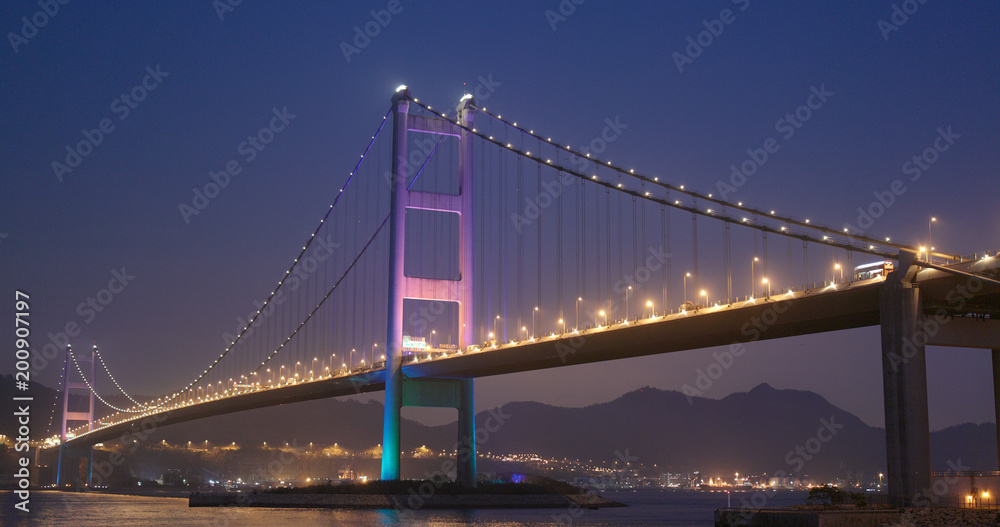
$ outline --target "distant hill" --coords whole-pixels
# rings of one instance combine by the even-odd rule
[[[885,471],[885,430],[870,426],[811,391],[779,390],[763,383],[749,392],[732,394],[720,400],[693,398],[691,405],[683,393],[643,387],[609,402],[578,408],[562,408],[534,402],[509,403],[499,411],[481,410],[477,415],[480,452],[533,453],[545,457],[608,461],[628,457],[643,464],[674,472],[701,470],[713,475],[734,470],[749,474],[785,472],[830,479],[861,473],[871,475]],[[155,440],[224,443],[337,443],[350,450],[370,448],[381,442],[382,404],[330,399],[254,410],[168,426],[156,431]],[[976,470],[997,470],[996,425],[991,423],[960,425],[931,433],[932,463],[934,470],[947,470],[949,461],[958,461]],[[410,449],[425,445],[435,450],[452,449],[456,435],[455,423],[431,427],[404,418],[402,428],[403,448]],[[54,391],[44,386],[31,386],[37,402],[33,414],[40,421],[47,421]],[[11,376],[0,377],[0,411],[9,416],[13,386]],[[3,419],[0,432],[9,436],[14,432],[12,420]]]

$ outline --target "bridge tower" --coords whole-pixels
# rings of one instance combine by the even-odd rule
[[[72,466],[77,467],[80,459],[86,459],[87,463],[86,478],[86,484],[89,488],[93,483],[93,446],[73,448],[66,447],[67,435],[70,429],[70,422],[86,422],[89,432],[94,420],[95,398],[91,388],[96,379],[96,372],[95,347],[88,356],[76,356],[75,362],[90,362],[90,384],[84,379],[80,381],[71,381],[69,365],[74,358],[72,349],[67,346],[64,368],[64,377],[65,381],[61,425],[61,437],[56,474],[56,487],[60,488],[66,480],[63,476],[64,467],[70,468],[69,460],[75,460],[77,464]],[[70,395],[75,391],[86,392],[88,399],[87,410],[70,410]]]
[[[469,96],[463,97],[457,108],[459,125],[444,118],[409,114],[410,92],[402,85],[392,98],[394,124],[390,212],[390,261],[387,342],[385,373],[385,403],[383,431],[381,479],[397,481],[400,477],[400,410],[404,406],[451,407],[458,409],[457,482],[473,488],[476,483],[476,461],[474,387],[472,379],[407,379],[402,370],[403,299],[456,302],[458,306],[458,344],[462,350],[473,344],[474,313],[473,292],[473,172],[473,135],[461,127],[472,128],[475,101]],[[404,268],[404,254],[406,243],[405,218],[407,209],[421,209],[458,215],[459,275],[457,280],[423,278],[407,275]],[[408,176],[407,140],[409,132],[424,133],[456,137],[459,142],[458,176],[459,195],[412,191],[407,188]]]
[[[896,506],[910,506],[926,500],[921,498],[931,487],[930,439],[929,426],[925,346],[927,338],[923,330],[923,304],[919,288],[910,281],[917,270],[913,264],[915,253],[901,251],[898,258],[899,268],[888,275],[883,285],[880,300],[880,315],[887,456],[887,480],[890,503]]]

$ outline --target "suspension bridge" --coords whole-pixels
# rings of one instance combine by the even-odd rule
[[[267,406],[384,390],[382,479],[400,478],[400,409],[404,406],[449,407],[458,410],[457,481],[473,487],[476,481],[474,378],[481,377],[877,325],[881,326],[889,490],[893,502],[905,506],[931,485],[925,345],[992,348],[996,383],[1000,375],[1000,263],[994,254],[957,255],[934,248],[931,238],[915,245],[717,197],[588,153],[477,105],[472,95],[463,96],[455,109],[442,112],[413,97],[402,85],[352,171],[341,175],[332,202],[259,309],[183,388],[153,399],[132,397],[122,387],[96,348],[83,353],[68,349],[61,389],[64,395],[61,433],[44,444],[61,449],[57,480],[63,480],[63,457],[86,456],[92,445],[159,426]],[[99,373],[132,403],[126,406],[112,405],[95,384]],[[84,393],[90,403],[87,411],[70,411],[70,392]],[[97,400],[112,410],[105,416],[94,414]]]

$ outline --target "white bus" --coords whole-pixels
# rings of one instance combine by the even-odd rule
[[[859,281],[874,278],[885,278],[894,268],[894,262],[890,260],[885,260],[881,261],[875,262],[860,265],[855,267],[854,272],[854,280]]]

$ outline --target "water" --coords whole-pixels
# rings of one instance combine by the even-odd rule
[[[108,526],[119,527],[158,526],[183,527],[264,525],[276,527],[308,525],[334,525],[348,527],[390,527],[413,526],[449,527],[475,525],[501,527],[577,525],[590,527],[635,526],[639,527],[656,526],[713,527],[714,510],[726,506],[726,494],[722,492],[643,490],[639,491],[609,491],[602,493],[605,497],[625,503],[629,507],[594,510],[544,509],[500,510],[429,510],[410,513],[398,511],[364,510],[231,508],[187,508],[187,498],[174,498],[54,492],[31,492],[31,514],[25,515],[13,508],[13,493],[3,492],[0,526]],[[766,506],[785,506],[803,503],[807,493],[800,491],[781,491],[767,498]],[[741,497],[750,499],[753,493],[732,493],[732,504],[737,507]]]

